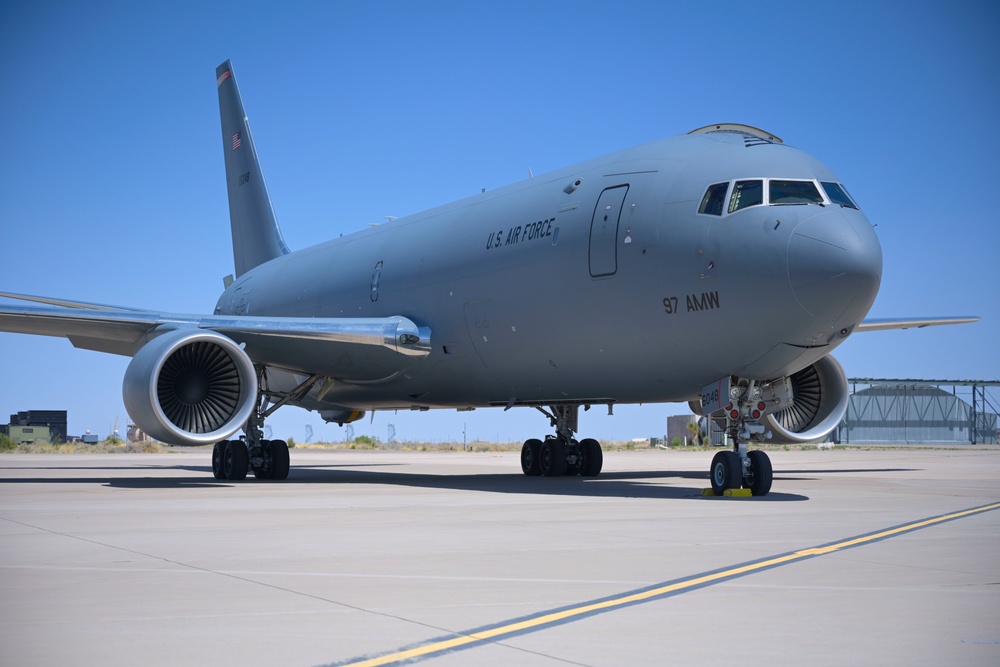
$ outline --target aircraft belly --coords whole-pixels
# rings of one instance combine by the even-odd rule
[[[830,353],[831,348],[827,346],[808,348],[781,343],[774,346],[759,358],[733,373],[743,378],[762,381],[771,380],[791,374],[813,363]]]

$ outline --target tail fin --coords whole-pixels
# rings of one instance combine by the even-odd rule
[[[216,69],[231,225],[236,278],[263,263],[289,252],[277,223],[230,61],[227,60]]]

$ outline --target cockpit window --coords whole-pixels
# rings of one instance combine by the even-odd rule
[[[747,208],[768,204],[773,206],[818,204],[823,207],[828,203],[846,208],[859,209],[842,184],[835,182],[821,182],[803,179],[784,179],[759,178],[755,179],[737,180],[709,185],[701,201],[698,213],[719,216],[732,214]],[[767,197],[763,196],[766,189]]]
[[[833,182],[820,182],[832,204],[855,209],[859,209],[841,184]]]
[[[725,198],[729,182],[710,185],[705,194],[699,209],[699,213],[715,215],[722,215]]]
[[[752,206],[763,204],[763,182],[760,180],[735,181],[729,205],[728,212],[732,213],[738,210]]]
[[[813,203],[824,204],[824,200],[813,181],[770,180],[769,185],[769,204],[774,205],[786,205],[809,204]]]

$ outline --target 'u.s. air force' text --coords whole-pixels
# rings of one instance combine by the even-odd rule
[[[504,246],[514,245],[524,241],[531,241],[553,236],[554,218],[515,227],[505,231],[501,229],[491,233],[486,246],[487,250]]]
[[[686,312],[692,312],[719,309],[720,303],[718,291],[698,293],[686,295]],[[679,300],[676,296],[664,297],[662,302],[664,309],[667,314],[675,314],[680,311]]]

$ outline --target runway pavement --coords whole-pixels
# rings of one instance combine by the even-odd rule
[[[607,453],[600,478],[524,478],[516,454],[324,451],[292,450],[292,471],[287,482],[220,482],[211,477],[208,449],[149,455],[0,455],[0,665],[257,665],[394,664],[417,659],[428,665],[609,666],[646,664],[845,665],[1000,665],[1000,448],[969,448],[943,450],[771,451],[776,480],[767,498],[702,498],[711,452],[644,451]]]

